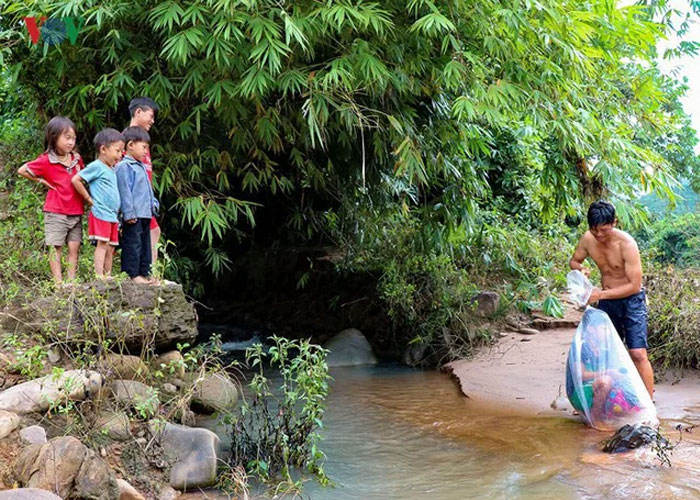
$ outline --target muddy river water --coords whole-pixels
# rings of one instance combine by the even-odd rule
[[[599,443],[609,435],[589,429],[573,418],[551,414],[536,416],[519,414],[516,408],[488,407],[463,396],[449,375],[394,366],[335,368],[325,421],[323,449],[327,455],[326,470],[337,485],[333,488],[324,488],[312,482],[306,484],[305,493],[315,500],[398,499],[404,500],[511,499],[553,500],[580,499],[700,499],[700,428],[681,431],[675,429],[680,423],[685,429],[700,423],[700,407],[680,409],[672,418],[662,419],[662,431],[673,443],[680,442],[670,455],[672,466],[663,465],[654,452],[648,449],[610,456],[599,451]]]

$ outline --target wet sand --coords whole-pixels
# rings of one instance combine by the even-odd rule
[[[507,406],[517,411],[537,415],[553,414],[575,418],[571,410],[562,411],[551,409],[550,404],[560,396],[566,397],[565,380],[566,357],[575,329],[557,329],[543,331],[536,335],[510,334],[491,347],[483,349],[472,359],[454,361],[446,367],[457,379],[463,393],[472,400],[487,405]],[[659,417],[663,419],[679,420],[692,413],[700,414],[700,371],[687,371],[681,374],[670,371],[661,377],[657,377],[655,396]]]

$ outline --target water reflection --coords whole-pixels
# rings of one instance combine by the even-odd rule
[[[673,456],[674,468],[663,468],[652,451],[611,456],[598,452],[597,445],[606,436],[587,428],[575,420],[554,416],[531,417],[519,415],[511,409],[482,407],[462,396],[449,376],[431,372],[417,372],[401,367],[384,367],[336,369],[325,422],[323,450],[329,455],[325,470],[337,483],[336,488],[324,488],[308,482],[306,490],[314,500],[372,499],[431,500],[470,499],[573,499],[700,498],[700,447],[694,434],[687,434]],[[669,432],[674,422],[665,422],[667,434],[676,441],[678,436]],[[693,424],[692,418],[679,419],[683,424]]]

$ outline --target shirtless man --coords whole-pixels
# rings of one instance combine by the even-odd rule
[[[589,304],[598,303],[598,309],[605,311],[612,321],[617,331],[624,340],[633,361],[652,399],[654,388],[653,371],[647,356],[647,320],[646,295],[642,287],[642,268],[638,247],[634,239],[628,234],[615,228],[617,221],[614,207],[609,201],[600,200],[593,203],[589,208],[587,217],[589,229],[581,238],[570,262],[571,269],[580,271],[587,275],[591,272],[582,264],[589,256],[599,268],[602,279],[602,290],[596,287],[591,293]]]

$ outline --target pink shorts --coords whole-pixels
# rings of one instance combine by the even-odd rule
[[[105,221],[97,218],[90,212],[88,216],[88,233],[89,239],[93,240],[109,242],[110,244],[115,246],[119,244],[119,224],[115,222],[114,223]]]
[[[157,221],[156,217],[152,217],[151,220],[150,225],[150,229],[152,230],[160,227]]]

